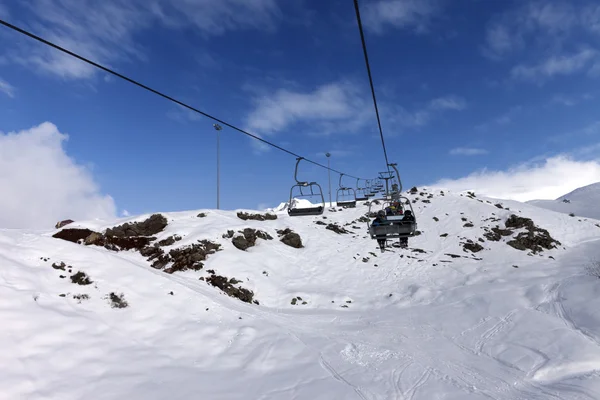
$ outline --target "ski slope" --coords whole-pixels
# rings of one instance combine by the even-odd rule
[[[381,254],[366,233],[366,223],[356,221],[369,209],[361,203],[354,209],[327,209],[322,216],[290,218],[282,206],[275,221],[242,220],[232,211],[204,210],[163,214],[169,223],[156,237],[157,242],[176,234],[182,239],[164,249],[180,248],[207,239],[222,245],[221,250],[209,255],[200,271],[187,270],[169,274],[155,268],[136,250],[114,252],[99,246],[79,244],[51,237],[59,230],[37,231],[0,230],[0,344],[0,399],[240,399],[499,399],[600,399],[600,280],[587,274],[584,267],[600,256],[600,227],[596,221],[586,221],[514,201],[501,201],[424,188],[411,195],[421,234],[409,240],[409,249],[394,248]],[[557,248],[535,252],[515,249],[506,243],[525,229],[518,229],[494,242],[483,235],[497,225],[502,229],[507,218],[513,214],[530,219],[561,243]],[[212,272],[241,281],[234,285],[251,290],[259,304],[245,303],[206,283]],[[245,251],[235,248],[227,230],[262,229],[274,239],[260,239]],[[63,228],[88,228],[97,232],[128,222],[147,220],[149,214],[112,221],[75,222]],[[294,248],[280,242],[277,230],[288,228],[299,234],[304,248]],[[111,308],[108,294],[122,294],[129,307]],[[70,276],[84,271],[94,283],[87,285],[72,284]],[[463,248],[469,239],[484,248],[474,253]],[[330,222],[351,232],[340,234],[326,228]],[[51,265],[65,263],[65,271]],[[73,298],[86,293],[89,299]]]
[[[591,218],[600,220],[600,181],[577,189],[554,200],[531,200],[526,203],[554,211],[568,214],[572,214],[576,217]]]

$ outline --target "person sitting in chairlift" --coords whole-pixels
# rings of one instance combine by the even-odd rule
[[[385,210],[380,210],[377,214],[376,218],[372,221],[372,226],[379,226],[383,225],[387,223],[386,214]],[[382,253],[385,251],[386,236],[385,234],[383,235],[376,235],[376,238],[379,245],[379,247]]]
[[[406,210],[402,219],[402,221],[411,222],[415,222],[415,218],[412,214],[411,210]],[[408,237],[404,237],[400,238],[400,246],[404,248],[408,247]]]

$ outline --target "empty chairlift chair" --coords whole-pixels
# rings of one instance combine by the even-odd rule
[[[359,184],[360,178],[357,178],[357,187],[355,197],[357,201],[364,201],[368,200],[368,198],[366,194],[366,190],[365,188],[361,188]]]
[[[297,179],[298,166],[303,157],[299,157],[296,164],[294,178],[296,180],[296,184],[290,189],[290,198],[288,208],[288,216],[298,216],[321,215],[325,208],[325,202],[321,186],[315,182],[302,182]],[[310,206],[305,206],[294,200],[299,198],[304,199],[309,198],[314,199],[318,199],[320,204],[316,205],[310,202]],[[296,190],[296,195],[293,194]]]
[[[356,191],[352,188],[342,186],[342,178],[344,174],[342,172],[339,179],[339,187],[336,193],[336,205],[345,208],[356,208]]]

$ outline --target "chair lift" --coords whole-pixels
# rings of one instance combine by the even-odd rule
[[[345,208],[356,208],[356,191],[352,188],[342,186],[342,178],[344,174],[342,172],[339,179],[339,187],[336,193],[336,205]]]
[[[372,196],[373,198],[375,194],[372,188],[371,184],[371,180],[366,180],[366,197],[370,199]]]
[[[288,209],[288,216],[294,216],[321,215],[325,208],[325,202],[321,186],[315,182],[302,182],[297,179],[298,166],[303,157],[298,157],[295,169],[294,179],[296,180],[296,184],[290,189],[290,199]],[[294,188],[299,188],[300,193],[298,197],[309,197],[320,196],[321,205],[310,207],[296,207],[294,200]],[[303,188],[310,190],[310,194],[303,192]],[[314,193],[316,188],[318,188],[318,193]]]
[[[373,226],[370,219],[367,223],[369,233],[372,239],[377,239],[384,237],[387,239],[410,237],[414,236],[417,229],[417,225],[416,216],[414,221],[403,221],[404,215],[388,215],[386,218],[386,223],[378,226]],[[388,200],[384,198],[378,199],[379,206],[375,201],[370,202],[368,216],[376,215],[379,210],[384,210],[396,200]],[[398,200],[402,205],[405,201],[414,217],[414,211],[410,202],[407,198],[401,196]],[[373,206],[380,208],[376,211],[372,210]]]
[[[357,178],[357,182],[356,187],[357,185],[356,193],[355,197],[357,201],[364,201],[368,200],[368,197],[366,195],[366,190],[365,188],[361,188],[359,184],[360,178]]]
[[[400,175],[398,171],[396,162],[389,164],[395,171],[395,176],[390,174],[390,179],[392,179],[392,189],[384,198],[379,201],[382,211],[389,205],[397,201],[402,205],[408,205],[415,220],[413,221],[402,221],[405,215],[391,215],[386,217],[387,223],[383,225],[376,226],[372,226],[370,221],[367,222],[369,233],[372,239],[377,239],[384,235],[386,239],[410,237],[414,236],[417,229],[417,222],[412,205],[408,198],[401,196],[402,186]],[[369,211],[368,216],[373,217],[377,213],[373,214],[372,207],[376,202],[372,201],[369,206]]]

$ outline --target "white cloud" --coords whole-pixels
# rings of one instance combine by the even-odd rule
[[[446,96],[435,99],[431,101],[430,106],[432,109],[441,110],[463,110],[466,108],[466,104],[465,100],[460,97],[456,96]]]
[[[91,174],[83,167],[75,163],[64,151],[63,142],[67,140],[67,135],[60,133],[54,124],[47,122],[30,129],[6,134],[0,132],[0,186],[2,190],[0,197],[0,228],[53,228],[57,221],[69,218],[76,220],[100,218],[105,219],[114,217],[117,209],[111,196],[102,195]]]
[[[374,133],[377,128],[375,114],[369,93],[360,90],[357,85],[346,81],[323,84],[311,92],[286,89],[280,89],[273,92],[257,91],[254,100],[254,109],[247,115],[245,125],[247,130],[253,133],[258,132],[265,135],[272,135],[292,127],[299,131],[308,131],[313,135],[325,135],[361,132],[371,127]],[[401,106],[387,103],[378,103],[382,123],[394,126],[393,134],[399,133],[398,128],[417,128],[427,124],[440,112],[463,110],[466,106],[466,102],[458,96],[450,95],[435,99],[414,110],[408,110]],[[309,128],[302,128],[300,124],[309,124]]]
[[[136,37],[143,30],[164,26],[172,29],[193,28],[203,36],[222,35],[227,31],[252,28],[270,31],[281,16],[275,0],[220,0],[216,2],[208,0],[157,0],[150,2],[143,0],[108,0],[99,2],[94,0],[34,0],[25,6],[31,11],[30,21],[34,32],[53,42],[94,61],[110,66],[116,62],[127,61],[133,58],[144,59],[143,47],[137,44]],[[33,42],[29,39],[20,38],[17,46],[9,47],[8,58],[13,62],[32,67],[37,71],[70,79],[83,79],[93,77],[98,71],[94,67],[48,47]]]
[[[487,47],[483,53],[491,58],[498,58],[515,50],[515,48],[523,46],[519,36],[511,36],[510,29],[506,24],[496,23],[489,26],[486,32],[486,37]]]
[[[455,180],[447,179],[441,180],[431,185],[455,191],[472,190],[479,194],[491,197],[521,201],[525,201],[537,199],[554,199],[579,187],[600,181],[600,163],[596,161],[578,161],[563,155],[544,159],[542,163],[535,164],[525,163],[505,171],[489,171],[485,169]]]
[[[537,65],[531,66],[519,65],[514,67],[511,71],[511,78],[528,81],[541,82],[547,78],[550,78],[556,75],[569,75],[580,72],[590,66],[590,62],[598,55],[598,51],[591,49],[583,49],[576,53],[567,55],[553,56],[549,58]]]
[[[546,51],[554,47],[560,48],[560,43],[568,37],[573,29],[584,25],[582,21],[584,14],[579,12],[572,5],[560,0],[533,0],[531,1],[517,2],[518,6],[505,12],[494,18],[488,24],[485,37],[486,44],[483,50],[483,54],[492,59],[499,60],[511,54],[532,46],[539,46]]]
[[[207,35],[222,35],[227,31],[247,29],[273,30],[277,22],[282,16],[276,0],[221,0],[217,1],[211,0],[162,0],[154,4],[153,11],[165,24],[173,26],[181,26],[192,25]]]
[[[258,131],[266,135],[281,131],[296,123],[308,122],[313,124],[315,133],[327,135],[336,132],[356,132],[368,122],[373,117],[373,111],[368,99],[352,84],[345,82],[322,85],[311,92],[297,92],[286,89],[280,89],[271,94],[258,97],[254,99],[255,109],[247,116],[246,125],[250,131]]]
[[[557,103],[569,107],[574,106],[582,102],[587,101],[594,99],[594,95],[589,93],[585,93],[581,95],[570,95],[557,94],[552,97],[552,103]]]
[[[128,210],[122,210],[121,215],[124,217],[129,217],[131,215]]]
[[[381,0],[371,3],[367,3],[364,8],[364,21],[365,27],[373,32],[381,34],[388,25],[392,27],[401,29],[408,28],[413,29],[417,32],[421,33],[427,31],[431,18],[441,11],[441,8],[438,1],[432,0]]]
[[[0,93],[3,93],[9,97],[12,98],[14,97],[15,88],[7,82],[3,80],[0,77]]]
[[[449,154],[452,155],[463,155],[467,156],[480,155],[488,154],[488,151],[484,149],[476,148],[472,148],[458,147],[460,148],[455,148],[450,150]]]

